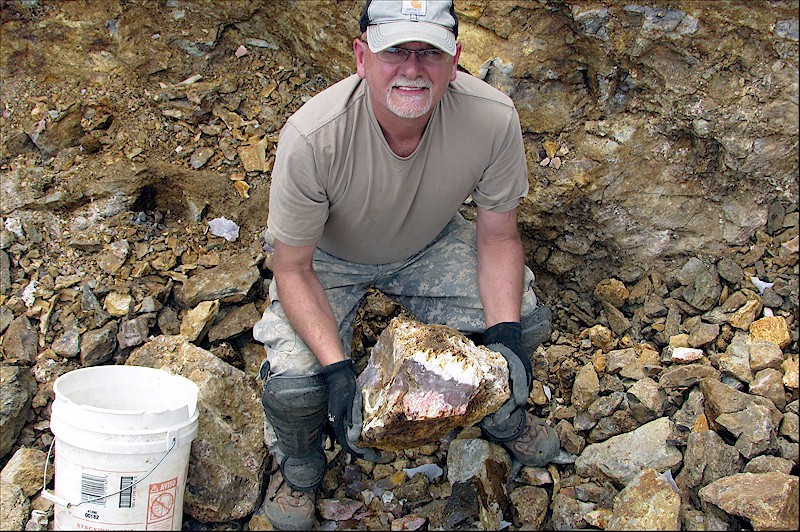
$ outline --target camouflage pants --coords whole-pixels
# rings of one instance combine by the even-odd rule
[[[476,235],[475,226],[458,213],[431,244],[406,260],[393,263],[374,265],[354,263],[338,259],[317,248],[313,258],[314,269],[325,291],[337,322],[345,353],[349,355],[355,316],[361,299],[371,286],[376,288],[402,305],[418,319],[426,323],[446,324],[465,333],[482,332],[485,328],[483,310],[478,289]],[[321,370],[316,358],[290,325],[278,299],[275,281],[270,288],[271,303],[253,330],[254,339],[265,345],[271,375],[300,376],[316,374]],[[534,274],[526,267],[521,309],[524,345],[534,347],[550,335],[550,309],[539,305],[533,290]]]

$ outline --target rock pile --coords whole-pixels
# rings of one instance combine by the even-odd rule
[[[542,294],[554,309],[555,333],[532,357],[536,382],[528,406],[556,429],[563,449],[558,461],[547,468],[519,467],[502,447],[483,440],[476,426],[453,430],[441,439],[412,449],[387,453],[387,463],[349,461],[335,447],[328,451],[331,464],[317,506],[327,529],[415,529],[538,528],[797,528],[798,398],[797,211],[793,211],[747,248],[733,250],[723,258],[691,257],[672,273],[603,279],[588,298],[570,290]],[[257,370],[264,348],[251,340],[251,329],[263,310],[270,278],[269,263],[257,241],[248,249],[207,232],[203,224],[169,225],[159,213],[141,212],[110,217],[104,233],[73,238],[67,250],[53,246],[48,218],[4,219],[0,250],[2,365],[2,516],[9,528],[41,528],[51,508],[39,495],[44,459],[53,438],[48,429],[54,379],[77,367],[114,363],[163,367],[191,378],[201,386],[201,430],[193,447],[186,506],[186,526],[192,529],[266,527],[259,508],[266,466]],[[378,336],[402,309],[380,293],[369,293],[359,313],[353,351],[361,371]]]

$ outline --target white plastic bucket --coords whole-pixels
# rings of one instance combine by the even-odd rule
[[[43,491],[43,495],[55,503],[55,530],[181,530],[184,494],[192,439],[197,435],[198,419],[197,401],[199,389],[191,380],[156,369],[133,366],[98,366],[75,370],[59,377],[55,382],[50,428],[55,437],[55,493]]]

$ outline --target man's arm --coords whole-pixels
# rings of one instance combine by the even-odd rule
[[[493,212],[478,206],[477,226],[478,274],[479,291],[484,308],[485,324],[487,329],[501,322],[519,322],[524,275],[524,253],[517,226],[517,210],[502,212]]]
[[[291,325],[317,358],[323,367],[345,359],[337,324],[327,297],[313,268],[312,260],[316,245],[304,246],[292,246],[275,239],[272,269],[281,303]]]
[[[507,360],[511,397],[497,411],[485,417],[481,422],[481,426],[491,437],[501,441],[510,441],[518,438],[524,433],[527,421],[525,411],[533,380],[531,361],[522,346],[521,337],[520,311],[524,276],[524,253],[516,222],[516,209],[501,213],[492,212],[478,207],[477,227],[478,267],[478,282],[485,315],[486,329],[483,336],[484,344],[498,352]]]
[[[344,450],[360,458],[376,461],[381,457],[377,450],[357,447],[362,427],[362,399],[357,383],[352,361],[345,357],[336,321],[328,299],[313,267],[313,255],[317,245],[292,246],[275,239],[272,268],[282,306],[291,325],[313,353],[323,367],[321,373],[325,378],[328,390],[328,415],[337,439]]]

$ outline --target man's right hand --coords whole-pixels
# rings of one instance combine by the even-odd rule
[[[345,451],[357,457],[370,461],[378,461],[380,457],[380,452],[374,449],[357,447],[355,443],[359,440],[363,422],[362,405],[362,397],[357,385],[355,372],[352,361],[348,359],[323,367],[322,372],[326,379],[328,387],[328,401],[329,419],[333,427],[336,438]]]

